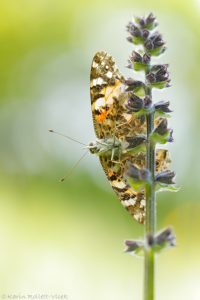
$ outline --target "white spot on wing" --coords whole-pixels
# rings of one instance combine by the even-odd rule
[[[105,83],[103,79],[100,77],[96,79],[93,79],[91,82],[91,87],[98,85],[103,85],[101,84]]]
[[[140,205],[140,207],[145,207],[145,200],[143,200],[145,199],[141,200]]]
[[[96,84],[99,85],[100,85],[104,82],[102,78],[100,76],[98,79],[97,77]]]
[[[97,109],[97,111],[100,107],[105,106],[105,100],[102,96],[102,98],[97,99],[95,103],[95,109]]]
[[[135,214],[134,217],[137,221],[140,221],[141,219],[141,215],[139,214]]]
[[[136,201],[137,200],[131,199],[127,200],[122,201],[124,200],[121,201],[121,202],[124,207],[128,207],[132,205],[133,207],[135,205]]]
[[[98,62],[97,64],[94,60],[92,66],[93,68],[97,68],[98,66]]]
[[[112,78],[112,72],[110,71],[109,70],[106,74],[106,75],[108,78]]]
[[[122,189],[126,187],[126,184],[122,181],[117,182],[119,181],[112,181],[112,185],[115,187],[120,188],[118,189]]]

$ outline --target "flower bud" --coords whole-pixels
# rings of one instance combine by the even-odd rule
[[[131,93],[131,95],[128,100],[126,107],[127,108],[129,113],[136,112],[140,111],[143,107],[143,100],[139,97],[137,96],[133,93]]]
[[[125,84],[127,85],[126,91],[134,91],[144,87],[144,83],[142,81],[138,81],[131,78],[127,78],[129,79],[125,80]]]
[[[169,113],[172,112],[169,108],[169,103],[170,105],[169,101],[160,101],[154,104],[155,109],[165,113]]]
[[[151,59],[150,54],[149,56],[146,52],[143,56],[143,63],[148,64],[149,64]]]
[[[142,17],[144,18],[139,17],[135,18],[135,22],[142,28],[146,28],[151,30],[155,28],[158,24],[155,17],[151,12],[147,17]]]
[[[146,50],[149,54],[157,56],[161,54],[166,50],[165,43],[162,38],[161,34],[159,32],[155,32],[145,41],[144,45],[146,49]]]
[[[173,131],[174,130],[170,129],[169,129],[168,133],[169,131],[168,138],[168,142],[173,142],[174,140],[173,135]]]
[[[167,133],[168,129],[167,127],[168,123],[166,118],[162,118],[161,121],[154,131],[154,132],[160,134],[158,135],[163,135]]]
[[[147,53],[144,53],[143,55],[135,51],[133,51],[131,55],[129,60],[128,61],[128,68],[134,69],[135,71],[146,70],[147,70],[147,66],[149,65],[151,58]]]
[[[149,170],[144,168],[145,169],[139,169],[133,165],[130,165],[130,166],[127,172],[127,176],[134,180],[136,182],[137,182],[141,181],[145,183],[145,182],[150,181],[151,175]]]
[[[170,82],[168,70],[167,71],[168,65],[166,64],[162,64],[164,65],[156,65],[152,67],[150,71],[146,76],[147,82],[154,87],[161,88],[168,87]]]
[[[153,249],[155,253],[160,253],[162,250],[173,247],[176,245],[176,238],[171,228],[166,228],[159,233],[154,236],[152,234],[148,234],[147,237],[147,241],[146,246]]]
[[[129,146],[125,149],[129,150],[127,149],[132,149],[142,144],[146,141],[146,137],[144,136],[137,136],[135,137],[126,137],[126,140],[129,144]]]
[[[167,119],[165,118],[160,118],[159,120],[159,124],[157,126],[154,130],[151,136],[151,140],[155,143],[165,144],[165,143],[169,142],[173,142],[173,138],[172,133],[173,135],[173,130],[168,128],[167,125]]]
[[[127,176],[132,177],[130,178],[134,178],[133,179],[138,181],[140,177],[140,170],[136,167],[133,165],[131,165],[128,170],[127,172]]]
[[[152,100],[150,96],[148,95],[146,95],[144,99],[144,106],[147,110],[148,109],[150,108],[152,104]]]
[[[127,245],[127,250],[126,248],[125,252],[137,252],[137,250],[143,250],[144,246],[144,242],[139,240],[133,241],[135,240],[126,240],[125,243],[126,247]]]
[[[129,22],[127,26],[127,30],[130,35],[127,40],[135,44],[142,44],[146,41],[149,36],[150,33],[148,29],[146,28],[142,28],[139,23],[137,27],[133,21]]]
[[[133,51],[130,58],[131,62],[135,62],[142,63],[143,62],[142,55],[139,53],[135,51]]]
[[[147,39],[150,33],[147,29],[143,29],[145,30],[142,30],[142,35],[145,41]]]
[[[160,246],[164,245],[164,244],[169,247],[174,247],[176,244],[176,238],[174,234],[173,233],[171,228],[167,228],[165,229],[158,234],[156,235],[155,239],[155,243]]]
[[[130,34],[131,36],[136,37],[141,37],[141,30],[136,26],[134,22],[130,21],[127,26],[127,30]]]
[[[167,170],[162,172],[161,172],[158,174],[157,174],[155,178],[156,182],[158,182],[166,184],[175,184],[175,182],[173,180],[175,176],[175,173],[173,171]]]
[[[158,23],[155,16],[151,13],[150,13],[146,19],[146,26],[150,29],[154,29],[158,24]]]

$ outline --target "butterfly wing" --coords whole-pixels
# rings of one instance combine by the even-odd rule
[[[124,79],[120,73],[112,57],[104,52],[98,52],[94,57],[92,62],[90,82],[91,102],[94,126],[97,138],[103,139],[115,136],[123,141],[126,136],[131,136],[135,135],[134,130],[140,127],[136,124],[134,119],[128,123],[126,112],[124,105],[125,87],[123,83]],[[100,156],[100,161],[110,183],[122,204],[139,223],[144,223],[145,211],[145,206],[144,193],[139,193],[133,190],[126,180],[125,175],[128,164],[132,158],[128,155],[123,157],[120,163],[112,162],[110,157],[106,156]]]
[[[94,57],[92,63],[90,81],[91,104],[95,131],[98,138],[103,138],[111,136],[114,132],[116,126],[117,108],[117,99],[122,92],[123,88],[123,78],[118,69],[112,57],[105,52],[98,52]]]
[[[94,126],[97,138],[104,139],[115,136],[122,142],[129,137],[133,137],[138,134],[142,134],[146,135],[146,124],[144,120],[129,114],[127,114],[125,105],[128,99],[128,93],[125,92],[124,79],[120,73],[112,57],[105,52],[98,52],[94,57],[92,62],[90,82],[91,102]],[[123,154],[119,162],[113,162],[109,156],[100,156],[100,161],[103,168],[112,187],[122,204],[135,219],[140,223],[144,223],[145,219],[145,194],[144,190],[137,192],[129,184],[125,175],[130,164],[133,164],[139,168],[145,168],[146,160],[145,154],[140,152],[136,154]],[[167,169],[170,162],[169,154],[167,150],[161,149],[156,150],[156,172],[160,172]]]

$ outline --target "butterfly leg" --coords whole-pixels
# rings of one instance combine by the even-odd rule
[[[117,148],[119,149],[114,149],[113,147],[112,151],[111,160],[113,163],[120,164],[122,163],[121,156],[122,152],[121,149]],[[118,161],[114,160],[115,154],[116,150],[118,154],[118,160],[116,160]]]
[[[114,161],[115,153],[115,148],[112,149],[111,158],[112,163]]]

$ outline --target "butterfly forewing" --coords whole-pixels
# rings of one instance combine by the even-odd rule
[[[98,52],[94,57],[92,64],[90,81],[91,101],[92,109],[95,131],[98,138],[103,138],[111,136],[114,132],[116,125],[117,113],[117,102],[116,100],[122,92],[124,87],[122,83],[123,78],[116,66],[111,56],[104,52]]]

